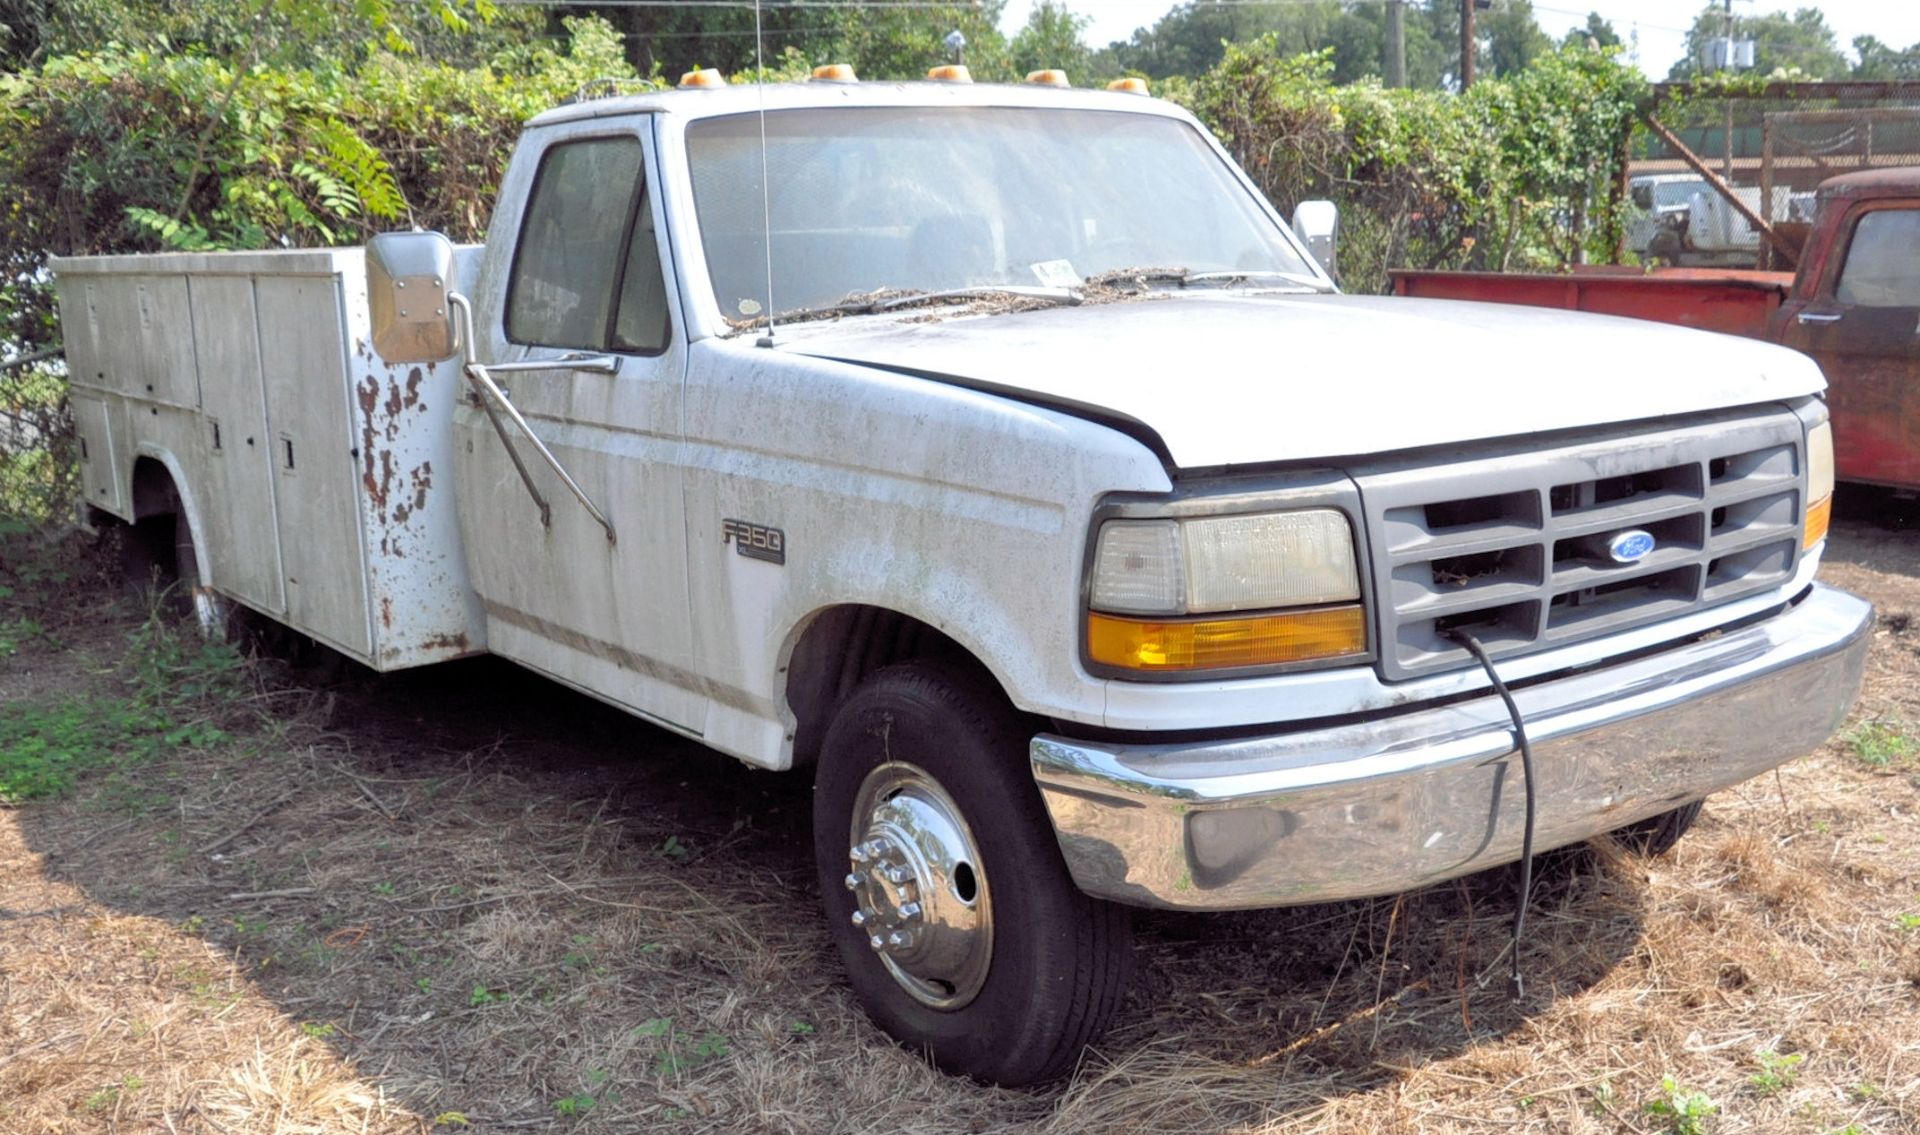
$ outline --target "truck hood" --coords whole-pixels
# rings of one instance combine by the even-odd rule
[[[1189,468],[1344,457],[1731,407],[1813,394],[1826,385],[1812,359],[1770,344],[1636,320],[1506,305],[1362,296],[1187,292],[1166,298],[990,315],[954,314],[938,319],[864,318],[780,328],[781,350],[903,372],[1046,404],[1153,434],[1175,466]]]

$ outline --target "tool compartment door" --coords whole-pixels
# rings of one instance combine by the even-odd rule
[[[255,278],[255,299],[267,417],[268,446],[288,624],[362,659],[370,655],[372,646],[356,456],[352,450],[340,282],[337,276],[262,276]]]

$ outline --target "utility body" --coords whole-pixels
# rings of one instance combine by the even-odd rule
[[[1812,355],[1826,374],[1840,479],[1920,490],[1920,167],[1845,174],[1822,183],[1796,273],[1688,268],[1587,268],[1566,275],[1473,273],[1408,270],[1393,273],[1397,295],[1547,306],[1661,321],[1775,342]],[[1621,358],[1626,366],[1643,360]]]
[[[239,604],[383,671],[491,651],[751,764],[813,777],[821,896],[852,985],[880,1024],[950,1069],[1009,1084],[1064,1074],[1119,1001],[1128,956],[1126,907],[1247,908],[1395,893],[1615,830],[1663,846],[1686,828],[1704,796],[1815,747],[1843,717],[1859,683],[1869,608],[1815,582],[1832,474],[1821,375],[1808,358],[1770,345],[1581,314],[1347,295],[1195,119],[1147,96],[1032,86],[818,83],[669,92],[583,101],[533,119],[508,170],[485,247],[456,250],[435,234],[385,234],[363,249],[69,259],[55,262],[94,519],[165,534],[210,624]],[[1524,721],[1537,768],[1521,775],[1515,720]]]

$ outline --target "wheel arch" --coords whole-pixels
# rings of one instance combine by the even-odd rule
[[[817,609],[793,629],[781,654],[785,701],[794,723],[790,768],[810,767],[819,757],[821,740],[837,706],[873,672],[899,662],[927,658],[947,660],[979,671],[1011,705],[1006,685],[979,652],[926,620],[889,607],[866,603],[848,602]]]
[[[142,444],[137,449],[132,469],[129,498],[133,523],[171,514],[188,525],[196,559],[204,573],[211,562],[206,544],[207,532],[199,500],[182,463],[172,451],[150,444]]]

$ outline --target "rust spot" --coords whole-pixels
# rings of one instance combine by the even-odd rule
[[[396,473],[392,450],[382,450],[379,456],[379,476],[377,492],[374,497],[374,502],[378,508],[382,510],[382,523],[386,521],[385,513]]]
[[[375,456],[376,430],[374,419],[378,404],[379,382],[370,372],[364,382],[356,387],[357,400],[362,412],[361,444],[362,478],[363,487],[376,509],[381,511],[383,522],[386,503],[386,495],[376,476]]]
[[[444,633],[431,636],[421,642],[421,649],[431,651],[447,650],[462,653],[471,652],[471,646],[467,635],[463,632],[449,635]]]
[[[392,607],[392,602],[390,597],[383,596],[380,601],[382,625],[390,630],[393,622]]]
[[[416,366],[409,371],[406,384],[405,405],[410,408],[419,405],[420,401],[419,390],[424,376],[420,367]]]

